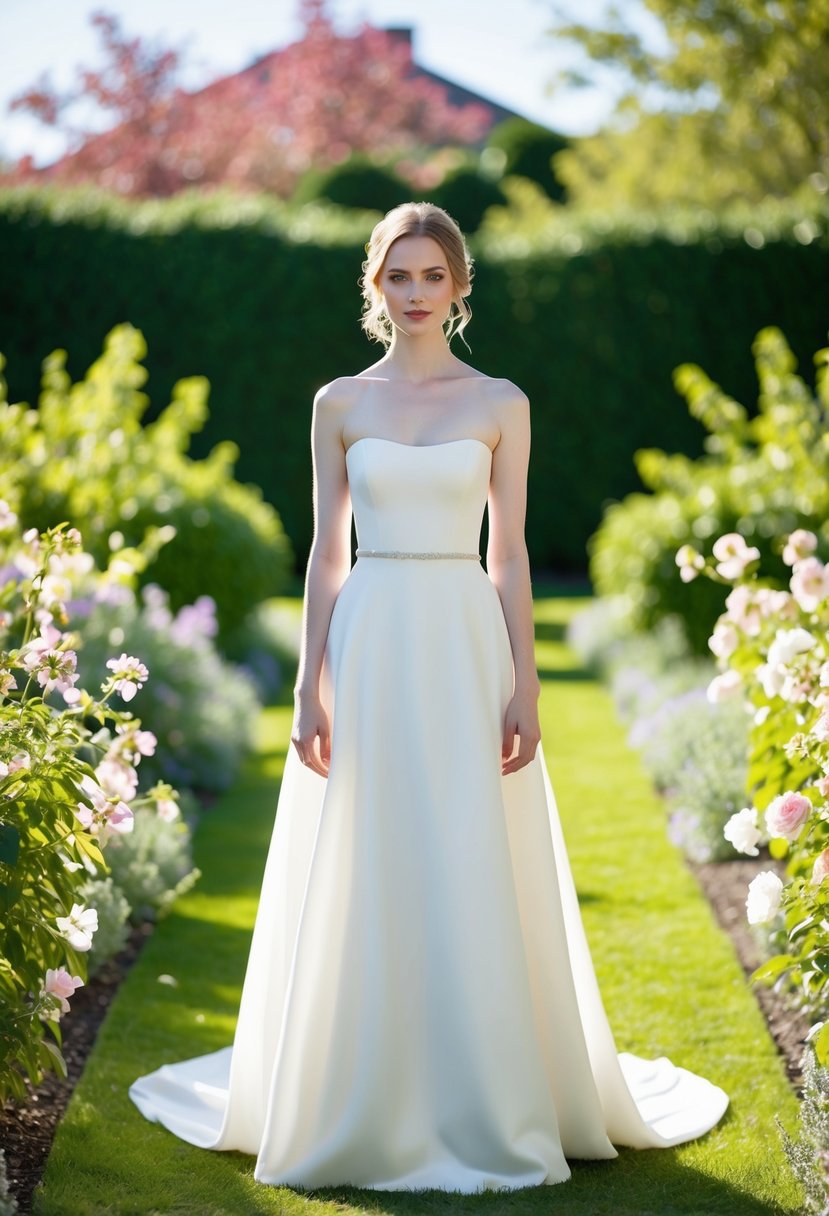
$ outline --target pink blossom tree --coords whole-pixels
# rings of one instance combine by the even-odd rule
[[[91,181],[131,196],[169,195],[187,187],[228,185],[289,195],[306,169],[336,164],[356,150],[384,158],[409,157],[424,149],[476,143],[492,125],[493,115],[484,104],[452,105],[445,87],[416,70],[408,44],[391,33],[364,24],[355,35],[336,31],[325,0],[299,0],[304,35],[293,44],[265,56],[238,73],[217,80],[193,94],[179,86],[180,52],[125,37],[116,18],[99,11],[91,18],[103,36],[106,66],[98,72],[80,68],[75,86],[62,96],[44,79],[12,101],[12,108],[27,110],[70,136],[70,151],[54,164],[39,170],[25,157],[5,177],[5,181],[52,180],[69,183]],[[92,134],[69,124],[78,101],[89,101],[114,115],[116,126],[102,134]]]

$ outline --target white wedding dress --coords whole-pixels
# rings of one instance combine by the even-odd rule
[[[658,1149],[698,1137],[718,1122],[729,1102],[721,1088],[663,1058],[648,1060],[617,1051],[599,993],[541,744],[532,763],[513,774],[500,774],[503,713],[512,692],[512,653],[499,595],[477,557],[399,557],[400,552],[477,554],[490,477],[491,451],[476,438],[417,447],[373,437],[356,441],[346,453],[359,554],[333,606],[321,688],[332,727],[332,753],[327,780],[304,766],[289,748],[232,1047],[161,1067],[133,1082],[128,1093],[143,1115],[199,1147],[255,1154],[258,1181],[309,1188],[345,1184],[384,1190],[432,1188],[465,1192],[563,1182],[570,1174],[567,1158],[613,1158],[616,1145]]]

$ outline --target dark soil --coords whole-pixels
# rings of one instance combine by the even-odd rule
[[[785,879],[785,865],[768,857],[752,858],[690,866],[709,901],[721,926],[730,936],[747,978],[763,960],[757,942],[746,919],[745,901],[748,885],[759,871],[773,869]],[[759,983],[750,986],[765,1017],[777,1047],[784,1059],[787,1075],[798,1096],[802,1096],[802,1080],[801,1059],[810,1023],[804,1015],[793,1008],[785,993]]]
[[[36,1090],[29,1086],[30,1097],[25,1104],[0,1109],[0,1144],[5,1150],[10,1189],[17,1199],[21,1216],[31,1211],[32,1194],[42,1174],[55,1132],[94,1043],[97,1032],[119,985],[139,955],[144,943],[153,930],[153,925],[146,922],[134,928],[126,947],[72,997],[71,1015],[62,1020],[63,1052],[69,1073],[65,1079],[50,1074]],[[747,977],[762,960],[758,947],[744,916],[747,885],[761,869],[775,868],[782,873],[783,867],[778,863],[762,858],[690,866],[724,930],[729,934]],[[799,1095],[802,1082],[800,1063],[808,1021],[790,1008],[784,995],[764,986],[751,986],[784,1060],[788,1077]]]

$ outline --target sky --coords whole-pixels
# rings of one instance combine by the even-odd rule
[[[8,111],[8,102],[46,72],[61,91],[73,83],[76,66],[100,66],[99,37],[88,19],[98,8],[118,16],[127,35],[140,35],[184,50],[183,85],[193,88],[247,66],[254,58],[295,40],[301,34],[297,0],[125,0],[0,0],[0,153],[13,158],[29,151],[39,164],[48,163],[64,151],[64,139],[29,116]],[[414,28],[414,56],[418,63],[532,119],[570,135],[595,131],[613,108],[617,87],[605,75],[595,87],[548,95],[549,82],[559,68],[577,62],[575,51],[548,35],[554,0],[332,0],[330,9],[342,33],[354,32],[364,19],[377,26],[407,25]],[[566,0],[557,6],[592,22],[605,10],[605,0]],[[640,0],[624,0],[624,12],[647,30]]]

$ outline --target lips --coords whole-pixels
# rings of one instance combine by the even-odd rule
[[[431,314],[427,311],[421,310],[413,310],[405,312],[405,315],[411,318],[416,319],[422,318]]]

